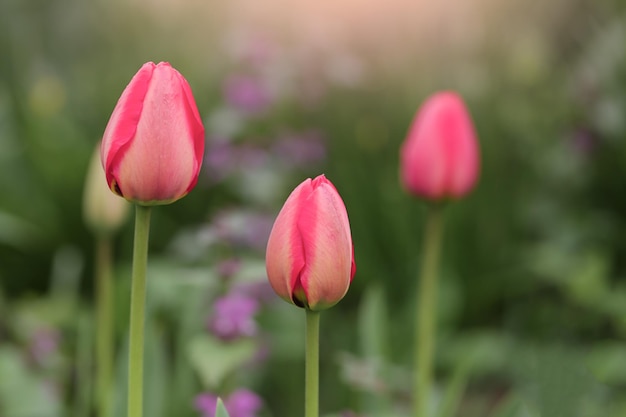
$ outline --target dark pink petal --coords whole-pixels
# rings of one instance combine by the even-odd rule
[[[305,265],[304,249],[302,240],[297,229],[297,224],[301,202],[310,192],[310,178],[301,184],[291,193],[278,215],[271,230],[266,250],[266,267],[270,284],[277,294],[284,299],[291,302],[294,288]]]
[[[187,192],[194,188],[197,182],[197,178],[201,167],[204,154],[205,144],[205,131],[200,114],[197,108],[193,94],[189,85],[180,73],[176,72],[185,98],[184,103],[187,109],[185,113],[188,119],[187,123],[191,128],[191,135],[193,140],[195,153],[195,164],[194,169],[195,175],[193,180],[188,187]]]
[[[137,72],[123,92],[114,109],[103,136],[101,148],[101,155],[103,167],[106,173],[107,181],[111,189],[116,192],[113,182],[118,180],[115,177],[117,172],[116,167],[120,158],[122,158],[127,147],[134,138],[138,123],[143,109],[144,99],[149,87],[153,72],[156,66],[153,62],[148,62]]]

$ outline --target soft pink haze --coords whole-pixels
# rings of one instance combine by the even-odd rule
[[[463,197],[473,189],[479,177],[480,162],[479,150],[475,131],[471,117],[461,97],[456,92],[445,91],[435,93],[426,100],[416,114],[400,152],[400,179],[407,191],[417,196],[430,200],[456,199]]]

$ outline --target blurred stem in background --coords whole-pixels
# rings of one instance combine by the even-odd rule
[[[439,204],[431,204],[428,209],[425,231],[418,298],[418,307],[416,324],[415,365],[414,405],[416,417],[429,417],[431,406],[431,389],[433,376],[436,321],[437,284],[438,267],[443,230],[443,206]]]
[[[306,328],[305,379],[305,417],[319,417],[319,332],[320,312],[306,309]]]
[[[143,364],[146,282],[149,232],[151,207],[137,204],[136,209],[132,277],[130,326],[128,392],[128,417],[142,417],[143,409]]]
[[[96,310],[95,315],[95,323],[91,319],[89,325],[91,330],[95,327],[95,392],[96,409],[98,417],[111,417],[110,409],[112,401],[113,383],[112,379],[114,362],[114,312],[113,239],[114,235],[126,221],[130,205],[126,200],[112,193],[108,186],[105,174],[103,170],[100,155],[100,142],[94,148],[85,178],[85,187],[83,197],[83,214],[86,226],[91,230],[95,241],[95,253],[94,280]]]
[[[114,354],[114,311],[113,304],[114,284],[112,270],[112,244],[109,236],[102,235],[97,238],[96,254],[97,308],[96,336],[97,378],[96,386],[97,392],[96,398],[99,417],[109,417],[111,400],[113,360]]]

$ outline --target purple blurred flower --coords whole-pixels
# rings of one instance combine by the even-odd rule
[[[231,417],[256,417],[259,410],[262,406],[262,401],[260,397],[250,390],[244,389],[238,389],[233,392],[224,402],[225,407]],[[194,402],[197,410],[201,412],[203,417],[214,417],[218,397],[210,393],[204,393],[197,396]]]
[[[242,242],[250,247],[260,249],[265,249],[273,223],[271,218],[263,214],[258,213],[254,216],[251,216],[248,220],[248,229],[244,236],[242,236]]]
[[[261,408],[262,404],[260,397],[250,390],[240,389],[233,392],[229,397],[226,404],[227,409],[231,415],[231,417],[254,417],[259,409]]]
[[[248,144],[243,144],[237,148],[237,154],[238,164],[240,168],[245,169],[253,169],[261,167],[268,163],[268,155],[266,151],[258,147]]]
[[[35,361],[40,364],[45,364],[48,358],[57,351],[61,337],[60,332],[56,329],[48,327],[44,327],[36,330],[32,336],[29,348],[31,354]]]
[[[211,179],[218,182],[229,176],[237,168],[236,157],[236,150],[229,141],[221,140],[208,141],[211,144],[207,149],[204,160],[204,164],[208,172]]]
[[[236,33],[231,37],[230,41],[227,45],[228,51],[235,60],[247,67],[249,66],[257,68],[261,68],[270,62],[274,58],[278,51],[278,46],[274,40],[270,38],[267,34],[260,31],[247,31],[244,33]]]
[[[259,308],[258,302],[252,297],[237,292],[233,292],[217,300],[214,305],[214,312],[208,323],[208,328],[214,335],[223,340],[232,340],[241,337],[250,337],[256,335],[257,327],[254,317]]]
[[[263,279],[256,282],[248,282],[239,284],[235,287],[234,287],[237,292],[244,294],[266,304],[274,301],[278,299],[274,291],[268,281],[265,275]]]
[[[272,99],[271,94],[267,87],[262,84],[261,80],[248,75],[236,75],[229,76],[224,84],[224,94],[227,103],[237,109],[248,114],[257,114],[266,111],[272,103]]]
[[[579,129],[572,135],[571,140],[571,144],[574,150],[579,153],[584,155],[588,155],[592,153],[596,147],[597,143],[596,138],[588,131],[584,129]]]
[[[230,258],[222,261],[217,264],[217,271],[219,276],[225,279],[229,279],[238,272],[241,268],[241,260],[234,258]]]
[[[265,214],[252,211],[240,210],[232,210],[219,213],[214,219],[213,226],[220,240],[236,246],[245,247],[260,250],[264,250],[273,224],[273,218]]]
[[[279,140],[273,147],[273,152],[284,161],[289,164],[295,166],[309,165],[318,163],[324,160],[326,156],[326,148],[321,135],[315,131],[311,131],[298,134],[289,135]]]
[[[194,405],[195,409],[201,412],[203,417],[214,417],[217,403],[217,396],[207,393],[203,393],[196,396],[194,400]]]
[[[253,145],[245,144],[237,146],[225,140],[214,140],[212,144],[207,149],[204,161],[209,177],[214,181],[218,182],[243,170],[252,170],[257,169],[268,163],[269,158],[266,151]]]

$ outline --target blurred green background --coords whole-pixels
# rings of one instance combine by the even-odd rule
[[[291,2],[277,0],[216,2],[160,0],[113,1],[41,0],[1,0],[0,11],[0,417],[88,416],[93,415],[93,238],[82,219],[82,197],[87,164],[123,88],[145,61],[170,61],[189,81],[207,129],[207,154],[197,188],[178,203],[154,209],[150,247],[148,346],[148,416],[202,416],[193,406],[194,395],[207,391],[224,394],[245,385],[263,398],[262,416],[296,416],[303,407],[303,312],[278,300],[265,301],[256,317],[260,329],[252,340],[264,356],[250,365],[250,350],[226,360],[234,346],[206,339],[213,301],[235,285],[219,277],[220,262],[235,258],[241,267],[234,282],[264,283],[264,238],[288,192],[305,178],[324,173],[337,187],[347,206],[355,244],[357,274],[346,299],[322,316],[321,410],[329,415],[408,416],[415,303],[425,205],[403,193],[398,181],[398,150],[418,105],[435,90],[454,89],[464,97],[475,122],[482,155],[481,179],[474,193],[448,207],[441,269],[437,358],[437,416],[582,416],[626,416],[626,3],[618,0],[553,0],[537,2],[487,0]],[[132,224],[130,220],[115,239],[119,389],[122,398]],[[43,342],[44,359],[34,354]],[[216,371],[226,361],[232,367]]]

